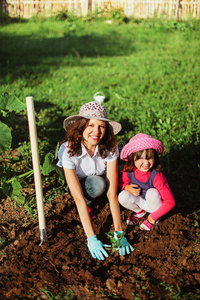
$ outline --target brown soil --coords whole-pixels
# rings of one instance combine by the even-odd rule
[[[13,203],[8,199],[0,199],[0,214],[1,218],[0,225],[0,299],[136,299],[200,299],[200,293],[200,262],[199,258],[200,250],[199,238],[200,232],[198,214],[200,201],[192,202],[198,182],[197,178],[189,181],[183,178],[178,181],[176,177],[170,176],[170,183],[176,199],[176,207],[150,232],[142,231],[137,227],[127,227],[125,223],[128,211],[122,209],[122,219],[127,238],[136,250],[124,257],[112,253],[103,261],[98,261],[92,258],[87,247],[86,240],[74,202],[67,193],[45,205],[48,241],[39,246],[40,240],[37,218],[32,221],[23,208],[14,208]],[[101,210],[98,214],[96,220],[92,221],[96,233],[102,242],[109,243],[105,233],[113,229],[109,206],[106,200],[100,207],[96,206],[96,211]],[[65,298],[60,292],[70,290],[74,293]],[[191,192],[191,199],[184,198],[188,193],[189,188]]]

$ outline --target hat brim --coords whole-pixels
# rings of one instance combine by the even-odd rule
[[[63,127],[67,132],[71,126],[78,120],[82,118],[89,119],[95,119],[99,120],[106,121],[110,124],[113,129],[113,131],[114,135],[115,135],[120,132],[122,128],[121,124],[115,121],[110,120],[105,118],[94,117],[90,117],[77,115],[72,115],[74,116],[70,116],[65,119],[64,119],[63,123]]]
[[[137,141],[137,145],[135,145],[129,142],[123,147],[120,154],[120,158],[125,161],[128,161],[128,157],[133,153],[147,149],[147,147],[142,143],[138,143]],[[148,141],[148,149],[154,149],[158,154],[162,154],[164,150],[164,146],[163,146],[162,142],[161,142],[157,140],[152,138],[151,141]]]

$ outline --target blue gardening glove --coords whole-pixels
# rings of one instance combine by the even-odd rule
[[[134,248],[128,243],[127,239],[123,236],[120,242],[121,246],[118,250],[119,250],[120,257],[122,255],[130,254],[133,250],[134,252]],[[123,234],[123,231],[118,231],[114,232],[114,238],[117,239],[118,239],[118,234]]]
[[[107,257],[109,256],[107,252],[105,251],[104,247],[110,247],[110,245],[103,244],[100,240],[97,239],[96,235],[93,236],[87,239],[88,245],[87,243],[90,252],[93,258],[97,258],[99,260],[104,260],[104,256]]]

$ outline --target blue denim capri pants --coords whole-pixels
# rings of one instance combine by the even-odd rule
[[[93,204],[94,204],[96,198],[100,197],[105,195],[107,191],[107,187],[106,180],[104,177],[105,176],[95,175],[91,175],[87,177],[80,180],[80,182],[86,202],[87,205],[90,206]],[[72,196],[68,186],[67,187],[67,192]]]
[[[103,195],[107,190],[106,181],[104,177],[102,176],[96,175],[92,175],[85,178],[80,181],[83,190],[85,201],[86,199],[86,203],[88,206],[92,205],[92,201],[93,203],[95,199]]]

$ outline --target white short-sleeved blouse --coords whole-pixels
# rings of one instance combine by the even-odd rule
[[[92,158],[90,156],[87,151],[83,144],[81,144],[82,152],[83,153],[79,156],[75,155],[76,156],[69,157],[68,150],[68,142],[64,142],[60,147],[58,154],[58,161],[57,166],[62,167],[69,169],[75,169],[77,175],[79,179],[79,180],[83,178],[87,177],[91,175],[106,175],[107,165],[108,163],[113,161],[117,159],[119,155],[119,151],[117,146],[115,151],[113,155],[112,153],[108,151],[106,158],[101,158],[101,157],[98,150],[98,146],[96,146],[95,152]]]

